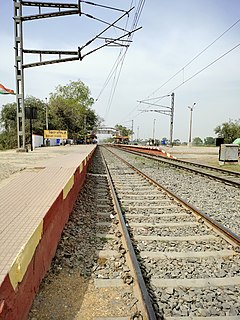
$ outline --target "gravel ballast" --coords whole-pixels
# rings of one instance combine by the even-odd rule
[[[163,164],[159,164],[155,161],[150,160],[122,152],[114,149],[114,152],[120,155],[148,175],[168,189],[182,198],[187,202],[194,206],[205,213],[218,222],[222,224],[236,234],[240,235],[240,221],[239,217],[240,209],[240,189],[199,175],[190,173],[185,171],[173,168]]]

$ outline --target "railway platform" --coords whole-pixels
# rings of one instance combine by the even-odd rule
[[[45,160],[38,161],[38,151],[34,154],[25,155],[26,163],[32,156],[33,162],[24,166],[19,158],[18,164],[22,165],[21,172],[12,176],[0,182],[0,320],[26,319],[30,308],[41,281],[49,267],[54,256],[63,229],[71,212],[78,193],[82,187],[89,163],[94,152],[96,145],[82,145],[59,149],[54,147],[44,148],[45,157],[40,158]],[[15,161],[19,156],[12,154]],[[51,158],[47,155],[52,152]]]

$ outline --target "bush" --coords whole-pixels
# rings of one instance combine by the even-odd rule
[[[17,133],[12,131],[10,132],[4,132],[0,133],[0,150],[4,150],[16,148],[17,146]]]

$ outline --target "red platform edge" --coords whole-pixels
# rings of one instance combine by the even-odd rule
[[[159,147],[155,146],[148,146],[132,145],[116,144],[117,147],[129,150],[136,151],[138,150],[142,152],[143,153],[155,155],[159,155],[163,157],[171,158],[172,159],[176,159],[176,157],[169,153]]]
[[[80,173],[79,167],[75,170],[74,177],[74,184],[65,199],[63,199],[63,189],[62,191],[54,202],[49,210],[46,214],[43,220],[43,232],[42,237],[36,249],[32,259],[28,267],[23,279],[14,291],[8,274],[0,287],[0,320],[26,320],[32,304],[38,290],[41,282],[49,268],[56,251],[58,243],[61,237],[61,234],[65,225],[68,220],[79,192],[81,189],[84,183],[88,167],[95,150],[94,150],[88,155],[87,159],[82,161],[83,169]]]

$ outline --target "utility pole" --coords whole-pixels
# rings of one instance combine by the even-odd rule
[[[131,127],[132,135],[132,142],[133,140],[134,135],[133,128],[134,124],[134,120],[132,120],[132,129]]]
[[[46,104],[46,130],[48,130],[48,107],[47,98],[45,98]]]
[[[15,0],[14,3],[14,18],[15,22],[14,26],[15,40],[15,57],[16,79],[16,91],[17,113],[17,121],[18,143],[18,149],[23,148],[21,149],[25,150],[25,119],[24,96],[24,84],[23,61],[23,37],[22,14],[22,7],[21,0]]]
[[[137,128],[137,143],[139,140],[139,125]]]
[[[86,145],[86,115],[84,115],[84,142]]]
[[[188,147],[191,147],[192,145],[192,117],[193,109],[196,104],[195,102],[192,106],[193,107],[188,106],[188,107],[190,110],[190,118],[189,133],[189,140]]]
[[[155,144],[155,125],[156,119],[154,119],[153,122],[153,144]]]
[[[174,98],[175,96],[173,92],[171,95],[171,106],[170,121],[170,145],[173,146],[173,125],[174,109]]]
[[[169,94],[162,97],[159,97],[143,100],[137,102],[142,103],[149,105],[150,106],[155,106],[161,108],[159,109],[151,109],[141,110],[139,111],[148,112],[155,112],[160,113],[166,115],[170,117],[170,136],[169,138],[171,147],[173,144],[173,131],[174,113],[174,101],[175,95],[173,92],[170,96]],[[149,102],[152,101],[157,100],[156,102],[165,97],[168,97],[171,96],[171,106],[166,106],[155,103]]]
[[[45,109],[46,113],[46,130],[48,130],[48,109],[47,96],[45,99],[45,105],[46,111]],[[48,146],[50,145],[48,137],[45,141],[45,145]]]
[[[34,108],[30,107],[30,137],[31,151],[33,151],[33,141],[32,137],[33,131],[32,127],[33,115],[33,109]]]

